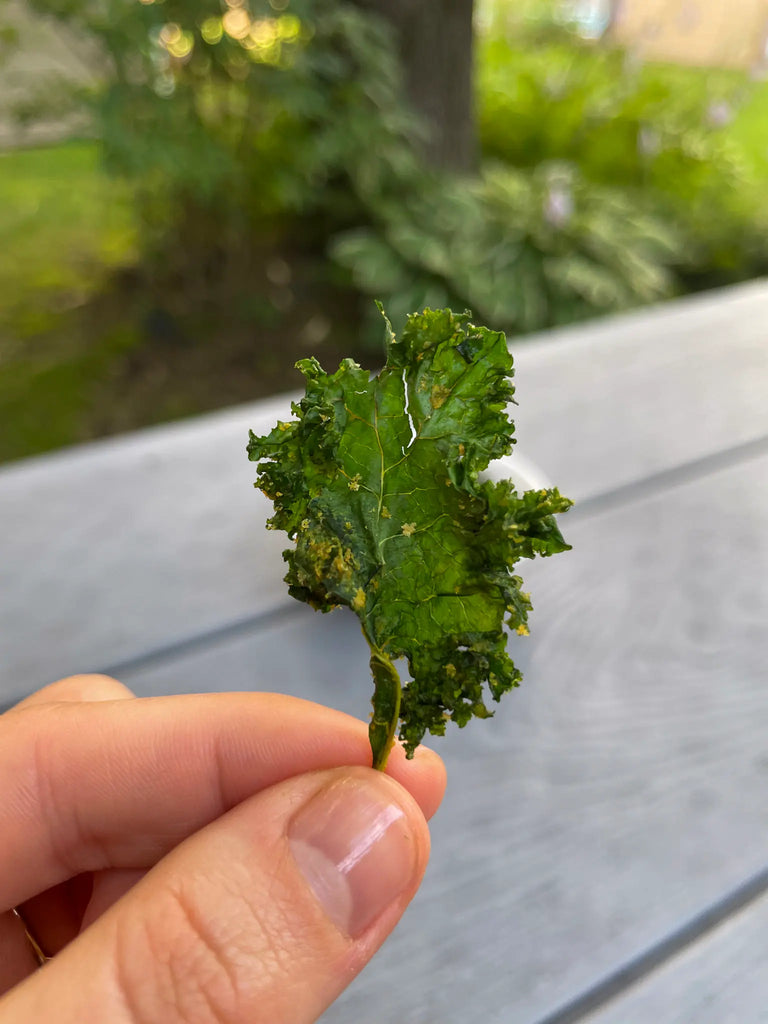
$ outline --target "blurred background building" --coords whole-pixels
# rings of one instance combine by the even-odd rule
[[[765,65],[768,39],[768,0],[729,0],[728,4],[706,0],[613,0],[613,3],[595,4],[598,15],[607,18],[612,38],[619,43],[632,47],[645,59],[724,68],[753,69]]]

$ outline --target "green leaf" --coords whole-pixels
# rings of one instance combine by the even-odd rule
[[[572,503],[553,489],[517,494],[510,481],[493,484],[479,479],[488,463],[511,451],[513,426],[505,411],[513,396],[512,360],[503,334],[474,325],[470,315],[430,309],[410,316],[399,340],[389,331],[386,366],[375,378],[349,359],[333,374],[326,374],[314,358],[298,363],[306,379],[306,395],[293,409],[297,419],[277,425],[267,437],[250,437],[249,458],[260,463],[257,484],[275,504],[269,527],[286,531],[296,546],[285,552],[289,593],[323,611],[345,604],[357,614],[372,651],[371,665],[376,685],[371,735],[375,766],[383,767],[399,716],[400,736],[410,757],[426,731],[442,735],[448,718],[463,726],[474,716],[488,717],[484,687],[496,701],[522,678],[506,652],[506,626],[525,634],[530,601],[511,569],[519,558],[553,554],[567,548],[553,517]],[[400,695],[393,683],[394,660],[406,657],[412,677]]]

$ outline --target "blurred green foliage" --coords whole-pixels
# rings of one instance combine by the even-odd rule
[[[0,461],[50,448],[54,438],[60,445],[79,439],[82,409],[116,357],[137,342],[125,327],[107,328],[101,322],[98,336],[85,335],[80,314],[116,269],[133,263],[137,257],[135,225],[129,190],[102,175],[98,151],[93,143],[78,142],[24,151],[8,151],[0,154],[0,424]]]
[[[534,168],[546,160],[569,161],[587,181],[622,189],[627,204],[661,217],[676,229],[685,242],[678,273],[685,287],[722,284],[768,271],[768,223],[763,186],[745,149],[730,124],[758,87],[741,73],[644,63],[608,40],[596,42],[582,38],[574,28],[556,15],[563,6],[541,1],[533,18],[530,4],[497,6],[491,30],[482,41],[478,63],[479,124],[484,153],[520,168]]]
[[[326,288],[336,335],[348,339],[359,326],[354,301],[341,309],[332,286],[351,282],[366,297],[382,299],[398,329],[407,313],[422,306],[468,308],[494,327],[520,334],[768,272],[768,159],[763,130],[767,86],[742,74],[640,63],[622,49],[582,38],[558,0],[479,0],[476,89],[482,164],[476,177],[463,178],[424,166],[417,155],[421,126],[404,105],[399,59],[387,24],[344,0],[25,0],[28,12],[67,33],[92,63],[91,74],[77,84],[41,75],[39,86],[15,104],[17,117],[26,122],[86,111],[96,143],[0,155],[0,416],[5,426],[1,459],[97,433],[99,423],[138,426],[129,409],[83,421],[83,410],[119,393],[116,365],[140,348],[148,380],[163,348],[165,384],[145,388],[143,417],[162,416],[169,377],[179,381],[171,404],[178,415],[203,407],[193,385],[205,364],[267,366],[288,353],[280,326],[293,330],[269,268],[276,258],[282,281],[289,258],[318,269],[291,283],[305,322],[314,315],[308,293]],[[132,260],[137,266],[129,299],[109,274]],[[18,33],[0,23],[0,59],[13,52]],[[380,320],[371,301],[370,340],[381,338]],[[106,305],[89,313],[88,305],[103,287]],[[164,322],[165,342],[146,328]],[[222,387],[222,401],[232,400],[231,381]],[[98,174],[97,150],[111,178]],[[181,381],[183,363],[196,367]]]
[[[59,17],[95,42],[104,59],[100,84],[88,97],[109,169],[133,183],[146,253],[196,301],[213,277],[248,276],[254,242],[268,236],[296,239],[306,248],[330,252],[361,290],[384,301],[396,320],[426,303],[468,306],[499,328],[526,332],[663,297],[675,291],[673,264],[682,262],[682,240],[647,205],[620,191],[619,183],[583,164],[579,152],[548,140],[536,150],[531,141],[553,74],[551,53],[503,85],[518,56],[501,37],[483,46],[479,84],[485,152],[512,166],[486,166],[478,180],[465,181],[422,166],[413,143],[420,129],[403,105],[397,56],[385,24],[354,6],[329,0],[265,0],[227,6],[216,0],[170,0],[126,3],[122,0],[30,0],[36,10]],[[554,136],[572,137],[593,91],[591,74],[569,102],[546,115]],[[598,84],[604,88],[617,59],[607,54]],[[524,106],[521,83],[529,81],[534,102]],[[604,149],[618,144],[606,130]]]
[[[36,11],[56,17],[92,41],[101,58],[96,88],[73,91],[74,102],[89,104],[108,170],[133,182],[146,251],[161,257],[161,266],[180,270],[193,287],[199,274],[225,274],[246,266],[254,242],[269,233],[299,234],[306,245],[321,242],[332,227],[359,220],[364,209],[399,190],[403,178],[414,175],[411,135],[417,128],[400,101],[397,60],[385,25],[350,5],[329,0],[291,0],[259,0],[227,7],[216,0],[133,0],[29,0]]]
[[[615,188],[586,184],[568,164],[543,164],[528,173],[488,161],[478,180],[449,179],[380,208],[377,226],[352,230],[337,237],[332,244],[333,256],[350,271],[358,288],[372,295],[386,295],[385,306],[397,330],[410,310],[431,307],[471,308],[479,317],[514,333],[528,332],[659,299],[675,290],[671,264],[680,258],[681,238],[658,219],[640,212]]]
[[[576,8],[551,0],[520,0],[516,3],[485,3],[478,49],[476,90],[483,170],[478,181],[437,178],[393,204],[379,204],[371,225],[348,232],[332,242],[332,251],[364,292],[385,297],[395,321],[402,321],[408,309],[426,304],[467,306],[496,326],[515,333],[532,331],[702,288],[721,285],[768,273],[768,206],[765,199],[768,159],[761,148],[762,165],[744,144],[762,133],[732,130],[733,121],[758,93],[752,112],[765,102],[766,90],[742,73],[643,63],[608,40],[587,40],[567,15]]]
[[[98,149],[91,143],[71,142],[54,148],[0,151],[0,332],[21,339],[42,333],[62,309],[81,305],[102,286],[112,271],[136,261],[136,228],[129,190],[106,179],[101,172]]]

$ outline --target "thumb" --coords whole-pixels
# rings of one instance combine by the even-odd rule
[[[361,969],[395,925],[422,878],[430,845],[426,823],[416,803],[397,782],[372,769],[349,768],[311,773],[284,781],[251,797],[177,846],[117,903],[48,964],[0,1000],[0,1024],[24,1020],[56,1020],[61,1024],[79,1024],[84,1020],[108,1020],[113,1024],[296,1024],[315,1021]]]

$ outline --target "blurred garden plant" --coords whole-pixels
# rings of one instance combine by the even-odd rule
[[[657,300],[672,294],[676,286],[672,266],[680,258],[681,240],[677,232],[630,204],[620,190],[585,183],[570,165],[546,164],[527,172],[488,161],[479,179],[454,179],[380,208],[377,227],[352,230],[335,238],[331,248],[336,260],[347,267],[358,287],[372,295],[386,294],[392,322],[400,327],[411,308],[436,307],[470,308],[483,318],[513,334],[533,331]]]
[[[590,184],[580,171],[549,165],[523,171],[488,164],[477,178],[464,179],[424,167],[417,156],[418,126],[403,104],[396,51],[386,25],[369,12],[328,0],[173,0],[29,0],[38,11],[57,17],[91,38],[105,59],[101,84],[87,95],[109,168],[134,182],[146,247],[198,291],[201,276],[243,272],[251,246],[266,235],[295,236],[321,252],[330,238],[330,252],[362,291],[385,301],[398,328],[406,312],[427,304],[468,306],[502,330],[528,331],[664,297],[675,290],[671,267],[679,249],[674,232],[614,189]],[[510,157],[499,144],[497,156]]]
[[[641,64],[605,39],[586,39],[566,0],[476,0],[475,83],[480,159],[471,173],[448,173],[426,143],[430,131],[406,105],[411,53],[403,40],[410,9],[406,0],[8,0],[0,6],[0,66],[18,42],[15,69],[36,35],[89,65],[76,84],[46,73],[0,89],[0,119],[12,103],[21,122],[87,126],[94,140],[2,155],[0,233],[6,260],[0,259],[0,458],[12,457],[290,387],[292,366],[302,345],[338,345],[362,359],[358,295],[383,300],[398,331],[408,312],[427,307],[469,308],[492,327],[516,335],[768,272],[762,99],[768,88],[742,74]],[[372,301],[369,341],[384,341]],[[439,0],[422,0],[419,18],[440,8]],[[19,39],[13,13],[29,39]],[[103,178],[99,155],[113,177]]]
[[[386,288],[388,307],[398,327],[408,309],[426,305],[466,305],[506,332],[528,332],[662,299],[682,292],[726,284],[768,272],[768,223],[763,190],[742,148],[729,131],[730,122],[751,92],[746,75],[643,63],[608,39],[595,40],[575,18],[578,5],[549,0],[520,0],[513,4],[488,1],[481,8],[476,87],[483,166],[479,180],[438,180],[396,204],[379,206],[373,224],[336,238],[331,249],[362,290],[379,296]]]
[[[349,2],[314,0],[27,0],[32,7],[88,37],[99,59],[95,85],[72,93],[74,102],[87,104],[109,168],[134,186],[145,254],[196,297],[210,278],[238,278],[246,289],[254,250],[286,240],[322,258],[327,252],[361,291],[385,302],[398,329],[407,311],[428,305],[469,307],[499,330],[527,332],[668,297],[688,285],[717,284],[768,268],[768,234],[746,198],[746,169],[720,124],[732,96],[689,70],[638,67],[623,50],[582,39],[564,15],[569,6],[545,0],[485,5],[486,27],[480,35],[477,84],[483,164],[476,176],[462,177],[422,165],[417,141],[424,128],[406,108],[394,37],[385,21]]]
[[[526,170],[550,161],[567,161],[585,181],[622,190],[624,205],[653,214],[674,226],[684,243],[677,271],[683,288],[720,284],[768,272],[768,221],[763,200],[764,192],[729,125],[756,85],[741,73],[644,63],[608,39],[586,39],[578,23],[568,18],[578,5],[541,0],[522,0],[514,4],[490,3],[488,28],[482,37],[478,65],[479,127],[484,155]]]
[[[347,4],[318,0],[240,0],[128,0],[28,0],[38,13],[55,17],[93,42],[100,66],[96,87],[72,89],[72,103],[88,105],[110,171],[133,182],[147,249],[187,275],[222,273],[246,262],[254,240],[276,232],[289,235],[299,222],[305,238],[360,219],[365,208],[397,189],[403,175],[413,174],[412,137],[416,126],[400,101],[397,62],[385,25]]]

